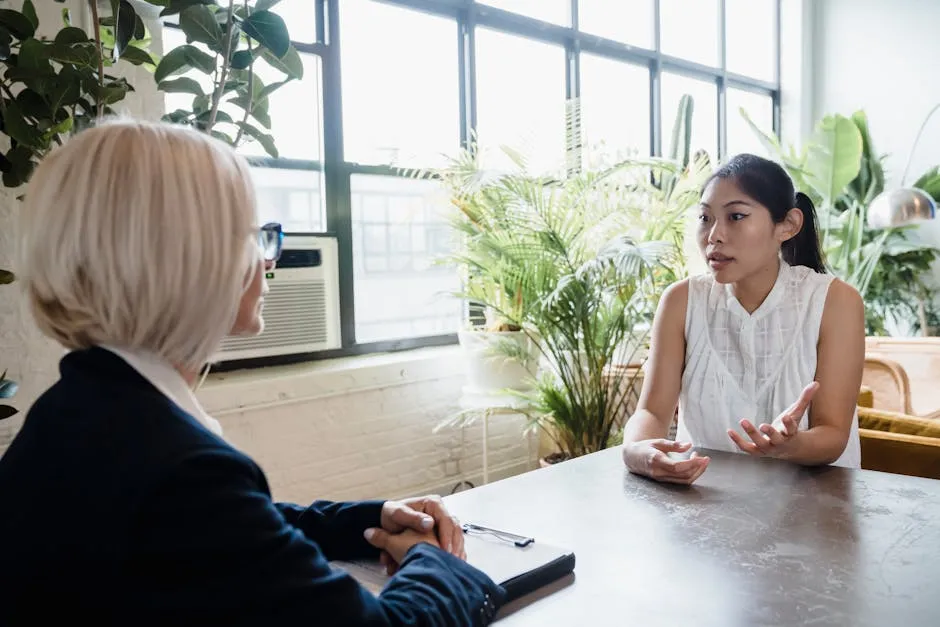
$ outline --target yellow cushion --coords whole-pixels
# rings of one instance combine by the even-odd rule
[[[940,439],[940,420],[925,419],[898,413],[859,407],[859,428],[885,432],[927,437]]]
[[[872,388],[862,385],[858,395],[857,405],[860,407],[872,408],[874,401]]]

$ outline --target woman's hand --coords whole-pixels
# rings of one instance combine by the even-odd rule
[[[381,529],[391,534],[399,534],[406,530],[410,530],[423,534],[432,534],[435,538],[435,545],[462,559],[466,559],[463,531],[457,518],[449,513],[439,496],[430,495],[398,501],[387,501],[383,506],[380,521]],[[384,550],[380,559],[391,575],[396,571],[400,562]]]
[[[663,439],[649,439],[624,445],[623,454],[625,464],[631,472],[649,477],[658,481],[690,485],[706,471],[710,458],[694,452],[688,460],[675,460],[668,456],[670,452],[687,452],[691,447],[691,443],[681,443]]]
[[[430,532],[420,532],[409,529],[396,533],[390,533],[384,529],[370,528],[364,531],[364,538],[373,546],[381,550],[381,561],[389,575],[394,574],[410,549],[417,544],[426,543],[439,547],[435,534]]]
[[[750,438],[751,442],[733,430],[728,430],[728,435],[740,450],[753,456],[761,456],[781,458],[785,458],[790,451],[794,440],[799,430],[799,422],[809,407],[812,399],[819,387],[818,382],[813,382],[804,389],[796,402],[778,416],[772,424],[762,424],[759,428],[747,420],[743,420],[739,423]]]

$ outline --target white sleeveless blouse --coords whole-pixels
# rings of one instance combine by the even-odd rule
[[[677,440],[691,442],[694,446],[734,452],[741,452],[726,433],[733,428],[751,441],[738,423],[744,417],[756,425],[770,422],[797,400],[804,388],[814,380],[817,361],[817,347],[824,306],[832,276],[818,273],[804,266],[793,267],[781,260],[777,279],[770,293],[758,309],[749,315],[733,294],[731,286],[717,283],[709,273],[690,278],[685,332],[686,344],[685,365],[681,383]],[[860,446],[856,413],[846,448],[834,465],[860,468]],[[801,419],[799,429],[808,429],[808,411]]]

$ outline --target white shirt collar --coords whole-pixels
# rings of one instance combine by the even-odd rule
[[[102,347],[118,355],[172,402],[195,419],[207,429],[217,435],[222,437],[222,429],[220,423],[205,412],[192,390],[177,370],[161,358],[148,352],[135,350],[131,351],[113,346],[106,345]]]

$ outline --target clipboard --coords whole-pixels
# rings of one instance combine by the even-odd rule
[[[507,591],[507,602],[519,598],[553,582],[573,572],[576,560],[574,552],[549,544],[539,542],[534,538],[515,534],[471,523],[462,524],[465,535],[465,549],[467,553],[467,562],[485,573]]]
[[[465,547],[468,563],[486,574],[496,583],[503,587],[507,594],[507,602],[520,598],[573,572],[576,560],[573,552],[523,536],[471,523],[466,523],[462,525],[465,535]],[[390,578],[377,561],[335,561],[331,563],[345,570],[374,594],[378,594]]]

